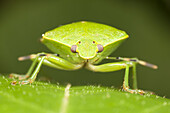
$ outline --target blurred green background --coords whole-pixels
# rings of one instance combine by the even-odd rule
[[[134,57],[159,65],[159,69],[155,70],[145,67],[139,65],[137,68],[138,87],[141,89],[148,90],[155,92],[156,94],[170,98],[170,59],[170,4],[169,0],[47,0],[31,0],[27,1],[11,0],[1,0],[0,5],[0,73],[4,73],[8,74],[13,72],[18,73],[25,73],[28,69],[32,61],[27,61],[21,62],[17,61],[17,57],[39,52],[51,52],[46,47],[39,42],[41,34],[58,26],[72,22],[84,20],[97,22],[107,24],[126,31],[131,37],[123,43],[111,56]],[[58,82],[61,84],[70,83],[73,85],[89,85],[114,86],[117,88],[121,88],[124,74],[124,70],[115,72],[103,73],[96,73],[83,69],[76,71],[66,71],[58,70],[43,66],[38,76],[41,80],[49,80],[54,83]]]

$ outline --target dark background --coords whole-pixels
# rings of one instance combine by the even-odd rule
[[[149,90],[155,92],[156,94],[170,98],[170,4],[169,0],[66,0],[40,0],[19,1],[17,0],[1,0],[0,3],[0,73],[8,74],[12,72],[19,73],[25,73],[28,69],[32,61],[27,61],[21,62],[17,61],[17,57],[44,51],[45,52],[51,52],[46,47],[39,42],[41,34],[58,26],[72,22],[84,20],[92,21],[107,24],[116,27],[125,31],[130,35],[130,38],[117,49],[111,56],[136,57],[140,59],[145,60],[158,65],[160,69],[155,70],[138,65],[137,70],[138,76],[138,86],[140,89]],[[124,71],[111,72],[107,73],[96,73],[83,69],[76,71],[66,71],[58,70],[43,66],[38,76],[40,79],[53,81],[53,83],[59,82],[61,84],[71,83],[73,85],[89,85],[114,86],[117,88],[121,88],[123,80]]]

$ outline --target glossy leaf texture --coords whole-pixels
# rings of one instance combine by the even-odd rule
[[[3,113],[170,113],[170,100],[156,95],[145,94],[147,95],[132,94],[125,92],[117,90],[113,88],[97,86],[72,86],[68,85],[66,86],[62,86],[45,82],[35,82],[30,85],[18,85],[14,86],[10,85],[11,80],[4,76],[0,76],[0,112]]]

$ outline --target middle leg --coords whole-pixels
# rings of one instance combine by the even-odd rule
[[[132,80],[136,80],[136,72],[135,68],[136,70],[135,66],[136,68],[136,63],[131,61],[120,61],[122,62],[117,62],[109,63],[98,65],[87,64],[86,67],[87,69],[97,72],[109,72],[116,71],[120,70],[125,69],[125,73],[123,85],[123,90],[124,90],[131,93],[138,93],[142,94],[145,92],[141,90],[137,90],[137,82],[135,81],[132,83],[134,84],[133,87],[135,89],[130,89],[129,86],[129,68],[132,67],[133,69],[133,77],[134,79]]]
[[[22,57],[18,58],[21,60],[25,60],[29,59],[33,60],[33,62],[29,70],[25,76],[21,76],[17,74],[11,74],[11,76],[18,78],[20,77],[25,78],[23,79],[18,79],[23,81],[14,81],[11,83],[12,85],[19,84],[26,84],[31,83],[35,80],[37,75],[40,70],[40,68],[42,64],[55,68],[65,70],[75,70],[80,68],[84,65],[82,64],[74,64],[66,60],[52,54],[40,53],[38,54],[33,54],[29,56]],[[28,78],[29,79],[25,80],[24,79]],[[37,64],[37,66],[35,65]],[[36,69],[35,67],[36,66]]]

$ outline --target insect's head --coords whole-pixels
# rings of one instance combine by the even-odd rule
[[[97,54],[98,52],[102,52],[103,50],[103,46],[102,45],[97,43],[96,41],[87,39],[82,39],[84,40],[78,41],[76,45],[72,45],[71,50],[73,53],[78,53],[81,58],[86,59],[90,59],[94,58]]]

